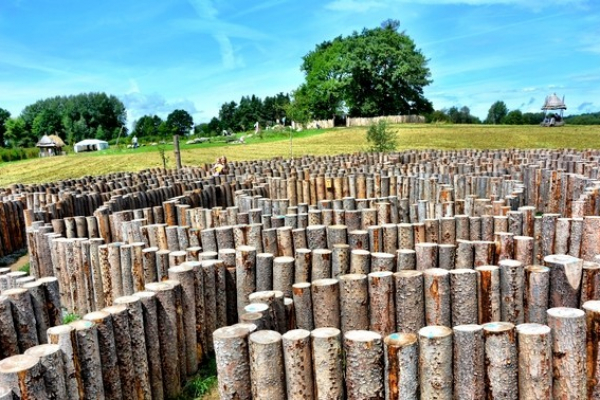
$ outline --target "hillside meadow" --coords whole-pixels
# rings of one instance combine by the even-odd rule
[[[461,149],[465,148],[486,149],[509,148],[600,148],[600,126],[567,126],[555,128],[545,128],[536,126],[407,124],[389,126],[398,136],[398,150],[415,149]],[[91,175],[101,175],[114,172],[128,171],[133,172],[149,168],[162,167],[162,159],[156,146],[148,146],[137,149],[115,148],[101,152],[73,154],[62,156],[27,160],[0,164],[0,188],[15,183],[38,183]],[[290,145],[289,132],[273,133],[265,131],[262,138],[246,136],[246,144],[234,144],[216,143],[189,145],[181,144],[182,165],[193,166],[213,163],[217,157],[225,155],[229,160],[267,159],[274,157],[290,158]],[[315,130],[295,133],[292,142],[292,156],[297,157],[308,154],[321,155],[359,152],[367,149],[366,128],[356,127]],[[172,145],[166,145],[167,168],[175,168],[175,159]]]

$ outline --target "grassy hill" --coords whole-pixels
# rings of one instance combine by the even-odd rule
[[[536,126],[445,125],[416,124],[412,125],[394,125],[390,128],[398,133],[399,150],[436,148],[441,149],[484,148],[573,148],[577,149],[600,148],[600,128],[596,126],[567,126],[555,128],[544,128]],[[162,167],[162,159],[156,146],[136,149],[112,149],[95,153],[69,154],[65,156],[20,161],[0,164],[0,188],[15,183],[36,183],[123,171],[137,171],[148,168]],[[230,160],[266,159],[278,156],[290,158],[290,146],[289,133],[273,133],[265,132],[263,138],[254,137],[247,139],[247,144],[233,144],[217,143],[190,145],[182,144],[182,164],[191,166],[213,163],[217,157],[224,155]],[[367,150],[366,128],[337,128],[294,133],[292,145],[293,156],[350,153]],[[172,168],[176,165],[172,146],[166,145],[167,167]]]

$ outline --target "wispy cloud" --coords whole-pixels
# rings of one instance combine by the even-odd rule
[[[232,19],[237,19],[243,16],[250,15],[260,11],[264,11],[273,8],[277,7],[289,2],[291,0],[270,0],[266,1],[256,4],[254,4],[249,7],[242,10],[231,16]],[[282,9],[282,15],[287,10]]]
[[[361,12],[366,12],[375,9],[382,8],[386,6],[386,1],[368,0],[364,1],[358,0],[336,0],[324,6],[326,7],[324,8],[335,11]]]
[[[131,92],[120,96],[120,99],[127,108],[128,123],[132,125],[136,120],[145,115],[157,115],[162,118],[166,118],[169,113],[176,109],[183,109],[193,116],[201,114],[192,100],[186,99],[174,99],[168,100],[158,93],[146,94],[139,92]]]

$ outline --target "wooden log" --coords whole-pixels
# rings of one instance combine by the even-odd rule
[[[294,307],[296,326],[300,329],[311,331],[314,329],[313,313],[312,308],[311,284],[307,282],[300,282],[292,285],[293,299],[295,307]]]
[[[178,395],[181,390],[181,385],[177,337],[177,321],[176,310],[175,287],[172,283],[165,282],[147,284],[146,289],[156,293],[157,306],[158,332],[158,336],[161,353],[161,362],[163,374],[164,397],[169,398]]]
[[[578,309],[563,307],[557,307],[548,309],[548,325],[551,329],[552,345],[553,394],[554,399],[568,398],[566,399],[586,398],[587,392],[586,357],[586,324],[584,311]]]
[[[378,333],[366,330],[352,330],[345,333],[343,344],[345,352],[345,372],[346,392],[347,398],[354,399],[384,399],[383,366],[383,345],[382,336]]]
[[[278,228],[276,231],[277,235],[277,242],[278,254],[275,256],[282,256],[293,257],[294,252],[292,232],[292,227],[288,226]]]
[[[478,320],[477,282],[477,272],[471,269],[455,269],[449,271],[450,285],[451,321],[453,326],[460,325],[465,325],[476,324]]]
[[[396,271],[411,270],[416,270],[416,254],[415,250],[407,249],[399,249],[396,253],[396,257],[397,261],[396,266]]]
[[[132,246],[129,244],[125,244],[120,247],[120,267],[122,275],[121,277],[123,288],[123,295],[130,295],[134,292],[132,272]]]
[[[19,354],[20,353],[17,332],[13,318],[11,302],[7,296],[3,295],[0,298],[0,357],[4,358]]]
[[[344,399],[344,393],[341,333],[339,329],[330,327],[316,328],[311,333],[311,337],[315,399],[329,399],[340,400]]]
[[[46,331],[50,326],[50,318],[47,306],[48,302],[44,288],[43,282],[38,281],[27,283],[23,285],[23,289],[26,289],[29,293],[32,307],[33,315],[35,318],[35,324],[37,331],[38,342],[41,344],[47,343]]]
[[[198,369],[198,355],[196,349],[197,345],[196,326],[197,328],[196,311],[196,296],[195,277],[194,266],[187,264],[184,264],[169,268],[169,279],[176,280],[180,282],[182,290],[182,311],[184,335],[186,348],[191,350],[185,352],[186,369],[189,376],[194,375]]]
[[[297,329],[289,331],[282,335],[282,344],[285,368],[287,399],[296,400],[313,399],[313,392],[312,361],[310,339],[310,331],[303,329]]]
[[[583,220],[583,229],[581,245],[581,258],[585,261],[593,261],[593,258],[600,253],[600,242],[597,238],[597,235],[600,230],[600,216],[586,216]]]
[[[363,274],[347,274],[339,277],[340,293],[340,324],[342,332],[347,332],[351,330],[368,330],[370,325],[369,318],[369,306],[368,304],[369,296],[367,276]]]
[[[425,326],[425,316],[423,272],[419,271],[409,270],[407,271],[400,271],[393,274],[395,290],[396,322],[396,331],[400,333],[417,333],[421,328]]]
[[[272,329],[284,334],[287,329],[287,323],[284,296],[283,292],[275,290],[272,291],[254,292],[248,297],[251,304],[259,303],[268,305],[270,314],[269,320],[271,321]]]
[[[75,329],[77,350],[83,390],[83,398],[87,399],[104,398],[104,388],[102,378],[100,351],[98,344],[97,326],[91,321],[80,320],[69,323]]]
[[[524,318],[527,323],[547,324],[547,313],[549,296],[550,274],[550,268],[541,266],[532,265],[525,267],[523,306]]]
[[[484,265],[493,265],[495,252],[495,242],[491,241],[473,241],[474,257],[474,266],[476,267]]]
[[[552,399],[552,362],[551,339],[551,331],[549,327],[541,324],[533,323],[520,324],[516,327],[518,340],[518,353],[519,365],[518,370],[519,392],[519,398],[544,399],[548,400]]]
[[[522,263],[515,260],[506,259],[499,262],[500,274],[501,310],[501,320],[505,322],[509,322],[517,325],[525,322],[523,305],[524,291],[524,271]]]
[[[197,268],[200,275],[196,279],[196,302],[199,301],[203,309],[202,314],[199,321],[202,326],[204,338],[203,339],[204,350],[208,353],[213,351],[212,343],[210,341],[210,335],[217,327],[217,305],[216,264],[217,260],[206,260],[201,262]],[[196,307],[197,316],[198,321],[198,307]],[[202,295],[202,300],[197,299]],[[201,289],[200,293],[197,292],[200,287]],[[243,314],[243,311],[238,314]]]
[[[369,312],[369,329],[378,333],[383,337],[388,335],[394,332],[396,325],[395,321],[394,288],[393,273],[390,271],[382,271],[378,272],[371,272],[368,276]]]
[[[220,399],[225,400],[248,400],[252,399],[252,395],[250,371],[249,354],[248,336],[250,332],[247,328],[236,326],[221,327],[212,333],[214,344],[218,378],[218,387]]]
[[[295,250],[294,275],[294,283],[306,282],[310,282],[310,273],[312,266],[312,250],[304,248],[300,248]]]
[[[396,261],[394,255],[389,253],[373,252],[371,254],[371,272],[378,272],[385,271],[394,272]]]
[[[125,296],[115,299],[115,305],[122,305],[126,307],[129,321],[129,329],[131,340],[131,344],[134,373],[134,386],[137,399],[152,399],[151,388],[149,378],[149,370],[146,340],[144,332],[144,319],[142,305],[140,298],[135,296]],[[193,329],[194,342],[191,348],[195,350],[195,325]],[[196,353],[193,351],[189,351],[188,353]]]
[[[452,399],[453,393],[453,377],[452,373],[453,367],[452,359],[453,355],[453,338],[451,329],[444,326],[427,326],[419,330],[419,378],[421,398],[434,399]]]
[[[437,243],[432,243],[425,242],[421,243],[415,243],[416,259],[416,270],[422,271],[433,268],[437,268],[438,262],[438,248]]]
[[[152,395],[152,399],[156,400],[160,400],[164,399],[164,390],[161,363],[161,355],[160,342],[158,334],[158,313],[156,296],[156,292],[146,291],[136,292],[133,296],[139,299],[143,315],[144,331],[144,336],[146,347],[146,352],[148,359],[148,374]],[[202,358],[202,348],[196,351],[199,358]]]
[[[124,305],[115,305],[102,309],[111,315],[113,326],[115,346],[118,357],[117,363],[120,376],[122,393],[125,398],[135,398],[136,392],[134,383],[135,377],[132,346],[131,341],[131,335],[129,327],[129,319],[127,309]]]
[[[108,243],[108,265],[104,264],[103,269],[103,273],[106,269],[108,276],[103,275],[104,290],[105,297],[107,305],[111,305],[114,298],[123,296],[124,290],[122,277],[120,249],[122,245],[120,242]],[[111,290],[110,294],[105,291],[110,286]]]
[[[582,281],[581,288],[580,307],[586,302],[592,300],[600,300],[600,264],[597,263],[599,257],[596,257],[596,262],[583,262]]]
[[[30,355],[16,355],[4,359],[0,361],[0,383],[4,386],[10,388],[14,394],[14,399],[31,400],[44,400],[49,398],[45,385],[43,371],[43,367],[38,357]]]
[[[256,291],[260,291],[273,290],[273,262],[274,256],[270,253],[259,253],[256,257]]]
[[[485,355],[483,329],[482,325],[470,324],[460,325],[455,325],[453,329],[454,339],[453,351],[454,359],[453,367],[454,383],[454,399],[470,399],[475,400],[485,398],[485,381],[481,378],[485,376]]]
[[[282,338],[280,332],[264,330],[251,333],[248,338],[249,348],[250,369],[252,394],[253,399],[277,400],[286,398],[286,393],[282,344]]]
[[[29,348],[39,344],[38,334],[36,327],[36,321],[32,303],[31,296],[28,290],[23,288],[6,289],[2,294],[8,298],[12,309],[12,318],[17,335],[19,350],[22,353]]]
[[[478,275],[478,287],[477,296],[478,302],[479,324],[484,324],[490,322],[501,321],[501,306],[500,273],[499,267],[495,266],[481,266],[476,268]]]
[[[350,265],[350,249],[349,245],[345,244],[337,244],[333,246],[331,257],[332,255],[332,269],[331,273],[333,278],[338,278],[343,275],[349,273]]]
[[[436,268],[433,268],[423,271],[423,275],[425,299],[425,325],[435,325],[451,327],[451,311],[450,278],[447,270]]]
[[[117,350],[115,342],[113,324],[111,314],[105,311],[98,311],[86,314],[83,318],[96,324],[98,337],[98,345],[101,350],[100,355],[102,375],[102,381],[104,388],[104,393],[107,398],[122,398],[122,392],[121,377],[118,362]]]
[[[504,322],[491,322],[483,325],[483,331],[485,343],[485,359],[486,371],[485,375],[486,389],[489,398],[501,398],[518,400],[519,396],[518,385],[518,359],[515,327],[512,323]]]
[[[272,286],[274,290],[283,292],[285,297],[292,297],[292,286],[294,282],[294,266],[295,258],[288,256],[281,256],[273,259],[273,267],[272,271],[273,279]]]
[[[306,236],[306,231],[304,227],[302,228],[292,229],[292,233],[293,245],[294,250],[307,248],[308,246]]]
[[[313,309],[313,317],[315,328],[329,327],[340,328],[340,316],[339,289],[338,280],[334,279],[322,279],[312,281],[311,286],[311,293]]]
[[[100,309],[105,307],[105,302],[102,278],[102,270],[100,260],[99,246],[105,242],[100,238],[90,239],[90,258],[91,280],[93,291],[93,309]]]
[[[319,249],[323,249],[327,248],[326,231],[326,227],[323,225],[310,225],[306,228],[306,232],[308,248],[312,250]]]
[[[583,260],[567,255],[549,255],[544,258],[544,265],[550,268],[550,293],[549,308],[560,307],[578,308],[579,304],[579,296],[581,288],[581,282],[583,270]]]
[[[587,392],[588,398],[593,399],[600,397],[600,361],[598,349],[600,341],[600,301],[596,300],[591,300],[584,303],[582,307],[585,313],[586,323],[586,352]]]
[[[384,358],[385,362],[384,379],[384,383],[386,399],[393,400],[398,400],[402,399],[411,400],[417,400],[419,391],[418,376],[418,339],[416,334],[412,333],[394,333],[384,338]]]
[[[456,246],[453,244],[439,244],[438,247],[438,268],[449,270],[454,269],[456,264]]]
[[[332,251],[328,249],[322,248],[312,250],[312,256],[311,275],[311,280],[326,279],[331,278],[332,276],[331,257]]]
[[[327,238],[327,248],[332,249],[337,244],[347,244],[347,227],[344,225],[330,225],[332,226],[327,226],[326,230]]]
[[[351,251],[350,266],[350,273],[357,274],[366,274],[370,273],[370,252],[366,250],[355,249]]]
[[[249,303],[248,296],[256,290],[255,281],[256,269],[255,265],[256,255],[256,250],[254,247],[246,246],[241,246],[236,249],[236,281],[237,303],[237,310],[240,315],[243,313],[243,308]]]
[[[67,393],[68,400],[77,399],[84,399],[84,391],[78,352],[77,347],[77,342],[76,331],[74,327],[70,325],[60,325],[49,328],[47,331],[48,344],[58,344],[62,352],[65,371],[65,377]]]
[[[169,260],[171,251],[166,249],[164,250],[160,250],[156,252],[156,261],[157,277],[157,281],[162,281],[168,279],[168,269],[170,265]]]
[[[42,373],[47,395],[49,399],[67,399],[67,390],[65,378],[65,369],[62,352],[59,345],[49,344],[42,344],[29,349],[23,354],[38,358],[42,367]]]
[[[355,230],[349,232],[348,237],[348,244],[352,250],[369,250],[369,235],[368,231],[364,230]]]
[[[263,252],[268,253],[275,255],[279,254],[277,242],[277,231],[276,227],[271,229],[266,229],[263,231],[262,240]]]
[[[455,268],[460,269],[464,268],[473,269],[474,267],[474,251],[473,242],[466,240],[458,240],[457,242],[456,255]]]

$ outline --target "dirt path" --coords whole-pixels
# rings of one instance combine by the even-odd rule
[[[29,263],[29,256],[30,255],[26,254],[22,256],[18,259],[17,261],[8,266],[10,267],[12,271],[16,271],[26,264]]]

